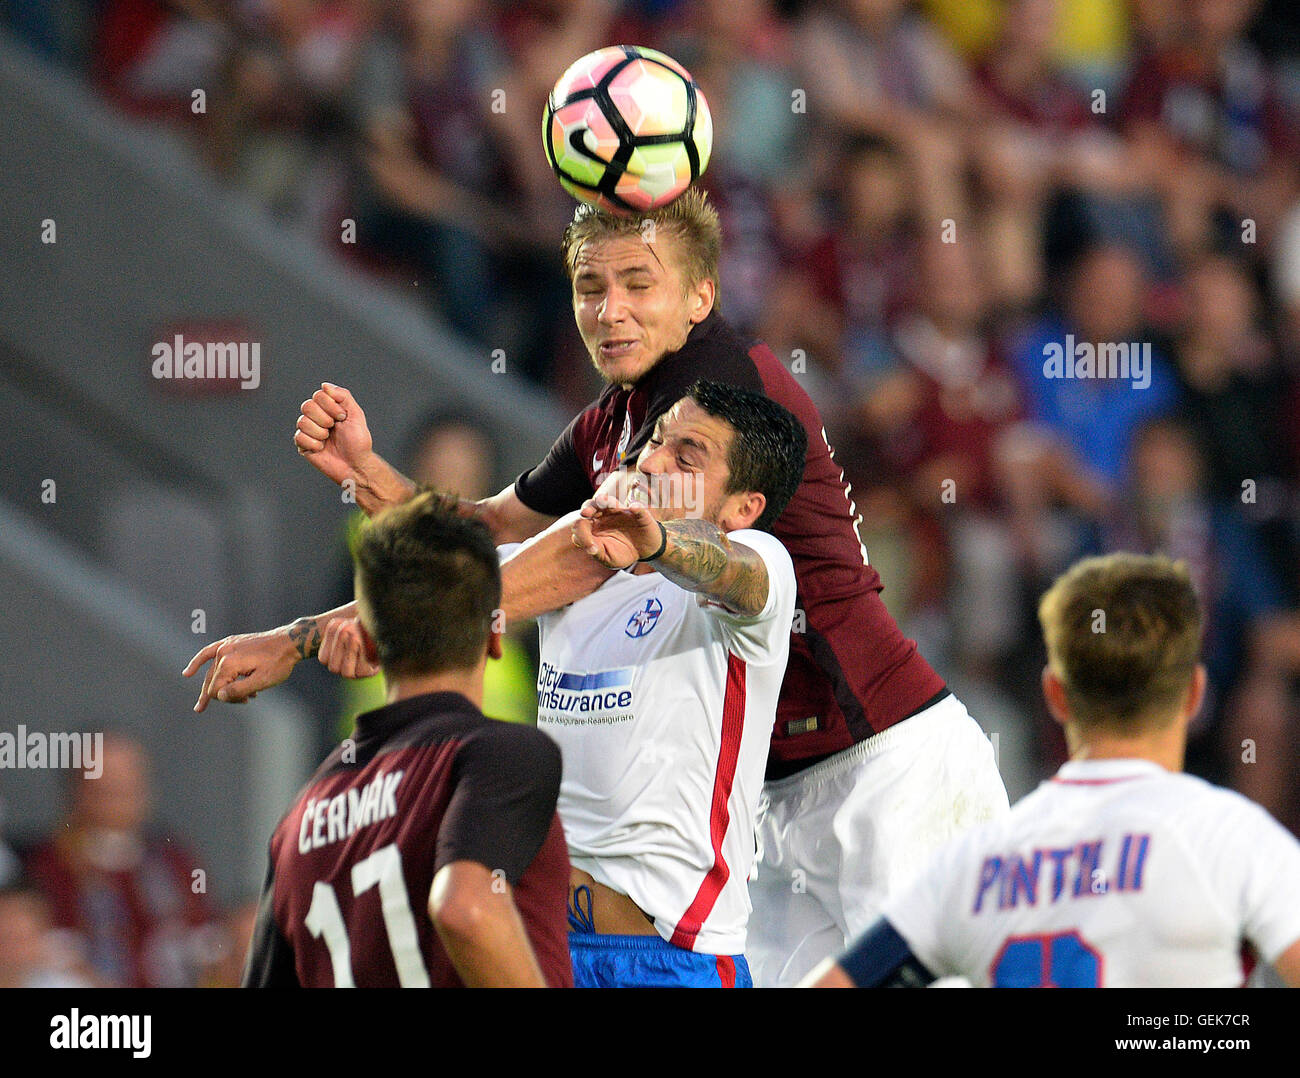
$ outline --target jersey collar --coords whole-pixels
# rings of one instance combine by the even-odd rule
[[[1164,774],[1166,770],[1154,761],[1133,758],[1126,759],[1074,760],[1066,762],[1058,771],[1051,781],[1067,785],[1101,785]]]

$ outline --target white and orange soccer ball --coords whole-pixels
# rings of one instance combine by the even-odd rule
[[[616,213],[631,214],[664,205],[683,193],[705,171],[712,146],[712,122],[706,99],[685,68],[660,51],[638,46],[609,46],[582,57],[565,71],[550,94],[543,118],[543,141],[549,162],[563,186],[576,198]]]

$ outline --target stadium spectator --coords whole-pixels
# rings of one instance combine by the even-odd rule
[[[922,245],[916,310],[902,318],[891,338],[900,362],[861,406],[862,424],[877,445],[875,479],[896,482],[912,512],[924,517],[943,530],[953,575],[951,591],[964,596],[959,607],[947,610],[958,655],[969,672],[992,678],[1019,630],[1020,585],[1014,544],[1005,521],[1001,449],[1004,432],[1021,417],[1017,383],[999,353],[1000,344],[988,331],[990,287],[971,243],[951,244],[933,241]]]
[[[1167,412],[1178,404],[1177,385],[1145,322],[1146,276],[1138,256],[1123,245],[1101,244],[1081,253],[1068,279],[1063,307],[1028,328],[1012,356],[1029,419],[1041,425],[1074,463],[1055,493],[1085,513],[1098,514],[1119,491],[1133,431],[1142,419]],[[1082,360],[1091,353],[1092,361],[1085,370]],[[1127,355],[1127,369],[1119,363]]]
[[[221,91],[212,95],[206,149],[217,168],[268,209],[308,232],[317,233],[343,182],[342,152],[352,135],[346,112],[364,45],[372,31],[378,8],[375,0],[265,0],[253,5],[232,5],[225,22],[240,44],[227,52]]]
[[[192,97],[194,89],[217,84],[230,38],[223,5],[212,0],[110,0],[98,6],[92,57],[92,74],[101,91],[118,106],[135,115],[176,121],[193,120]]]
[[[192,987],[199,983],[200,969],[197,939],[213,916],[195,862],[176,837],[151,827],[152,801],[146,751],[136,740],[118,732],[104,735],[101,777],[89,778],[75,772],[70,781],[71,808],[50,839],[34,847],[27,856],[27,871],[50,901],[54,925],[73,934],[90,968],[105,982],[126,987]]]
[[[801,85],[808,87],[808,109],[825,118],[831,135],[868,135],[895,140],[909,162],[921,211],[928,222],[949,218],[966,225],[968,221],[961,171],[965,163],[960,136],[961,123],[976,117],[969,74],[940,35],[903,0],[825,0],[812,6],[803,18],[799,43]]]
[[[1300,582],[1300,559],[1290,517],[1294,495],[1295,461],[1288,450],[1294,422],[1295,379],[1282,368],[1272,335],[1266,330],[1256,286],[1246,266],[1238,260],[1219,255],[1202,258],[1189,267],[1184,282],[1185,318],[1173,346],[1183,405],[1180,411],[1195,433],[1206,472],[1206,493],[1217,502],[1235,501],[1241,514],[1259,529],[1273,574],[1279,577],[1288,598],[1294,602]]]
[[[76,953],[69,953],[64,938],[51,924],[49,903],[39,890],[21,881],[0,886],[0,988],[77,988],[104,987],[88,970],[78,964]]]
[[[1166,38],[1134,57],[1132,77],[1124,92],[1121,119],[1139,170],[1160,186],[1169,237],[1177,253],[1188,258],[1213,247],[1218,239],[1241,243],[1246,220],[1252,223],[1258,249],[1269,250],[1284,213],[1296,200],[1297,135],[1293,120],[1287,116],[1268,65],[1243,35],[1259,6],[1258,0],[1188,0],[1179,10]]]
[[[1044,239],[1051,200],[1065,196],[1082,200],[1081,212],[1092,220],[1093,229],[1103,228],[1103,220],[1118,216],[1128,223],[1136,215],[1123,204],[1141,190],[1122,141],[1107,127],[1107,100],[1101,90],[1086,94],[1061,71],[1059,52],[1055,50],[1059,6],[1056,0],[1019,0],[1007,5],[997,43],[974,69],[974,82],[981,96],[981,122],[970,134],[970,150],[984,198],[983,229],[989,251],[988,274],[996,303],[1014,309],[1030,308],[1045,290]]]
[[[1186,562],[1205,611],[1205,638],[1202,651],[1210,682],[1206,705],[1189,730],[1188,769],[1216,781],[1229,781],[1288,824],[1295,809],[1296,753],[1293,746],[1300,709],[1292,684],[1300,672],[1300,614],[1287,607],[1283,590],[1269,566],[1253,527],[1242,516],[1239,503],[1214,499],[1207,490],[1205,465],[1189,427],[1176,419],[1167,418],[1150,421],[1138,431],[1132,448],[1132,489],[1106,530],[1106,549],[1164,553]],[[1245,752],[1247,740],[1257,749]]]
[[[800,248],[795,248],[769,299],[763,334],[778,354],[788,354],[795,345],[804,349],[812,361],[809,391],[825,410],[829,429],[838,441],[852,433],[852,418],[844,410],[874,388],[880,376],[897,365],[888,333],[916,300],[917,246],[912,175],[905,158],[893,142],[873,137],[859,137],[849,140],[837,161],[833,216]]]
[[[357,131],[363,135],[363,168],[352,191],[360,249],[370,257],[415,266],[424,290],[450,325],[470,339],[483,343],[497,319],[496,310],[484,314],[478,303],[490,292],[496,254],[521,241],[519,230],[487,193],[502,197],[512,192],[500,139],[483,119],[484,105],[501,75],[503,58],[489,26],[483,26],[484,4],[472,1],[401,0],[394,25],[373,36],[364,48],[352,107]]]

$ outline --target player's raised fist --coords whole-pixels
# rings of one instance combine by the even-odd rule
[[[373,454],[373,444],[364,413],[348,389],[326,382],[311,397],[302,403],[293,440],[300,454],[335,483],[341,484],[348,479],[357,480]]]

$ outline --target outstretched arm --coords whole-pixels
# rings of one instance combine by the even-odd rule
[[[571,537],[572,525],[580,518],[576,512],[558,520],[550,528],[526,542],[502,563],[502,609],[507,623],[528,620],[570,604],[592,593],[612,575],[612,570],[574,547]]]
[[[622,570],[640,561],[647,561],[659,572],[682,587],[713,599],[736,613],[751,616],[761,613],[768,600],[769,580],[765,562],[752,548],[731,541],[720,526],[701,519],[690,518],[660,523],[646,506],[625,504],[611,495],[598,495],[586,503],[572,529],[572,543],[609,568]]]
[[[279,684],[288,678],[298,661],[316,655],[332,624],[356,617],[355,603],[350,603],[319,615],[299,619],[287,625],[267,631],[229,636],[206,646],[194,655],[181,674],[190,678],[211,660],[194,711],[203,712],[212,698],[231,703],[244,703],[262,690]]]
[[[268,631],[227,637],[204,647],[190,661],[182,675],[191,677],[206,663],[212,660],[194,709],[201,713],[213,698],[228,703],[244,703],[260,691],[284,682],[301,659],[315,657],[333,673],[348,678],[369,677],[380,669],[368,659],[354,601],[319,615],[300,618],[290,624]],[[574,513],[523,545],[502,566],[502,612],[507,624],[529,620],[590,595],[611,575],[611,571],[573,547],[570,534]]]

